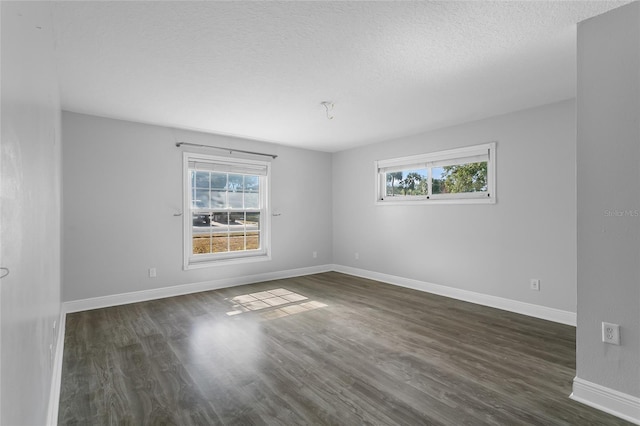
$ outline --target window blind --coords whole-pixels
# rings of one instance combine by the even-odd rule
[[[266,163],[261,164],[259,163],[252,164],[246,163],[240,163],[220,161],[211,162],[209,161],[197,160],[197,161],[188,161],[188,166],[189,170],[204,171],[226,173],[252,175],[265,176],[267,175],[268,167]]]

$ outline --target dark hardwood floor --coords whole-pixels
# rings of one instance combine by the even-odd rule
[[[575,328],[337,273],[326,273],[71,314],[67,315],[59,420],[59,425],[363,425],[620,425],[628,423],[568,399],[575,370]]]

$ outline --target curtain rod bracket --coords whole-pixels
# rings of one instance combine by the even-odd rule
[[[228,147],[222,147],[207,145],[190,143],[186,142],[176,142],[176,147],[180,147],[183,145],[193,146],[195,147],[208,148],[222,150],[227,151],[231,154],[236,153],[241,153],[253,155],[266,156],[276,159],[278,156],[274,154],[269,154],[244,150],[227,148]]]

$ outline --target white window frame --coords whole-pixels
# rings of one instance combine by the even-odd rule
[[[497,202],[496,183],[496,141],[483,144],[410,156],[374,161],[376,183],[375,188],[375,204],[380,205],[421,204],[493,204]],[[463,193],[431,194],[432,183],[431,168],[441,165],[454,164],[459,161],[463,164],[473,162],[474,159],[481,161],[487,161],[487,191]],[[428,195],[406,195],[386,196],[386,173],[390,171],[424,168],[427,168],[428,190]]]
[[[210,155],[188,152],[183,152],[183,159],[183,269],[187,270],[220,265],[271,260],[271,227],[270,188],[271,163],[267,161],[251,160]],[[259,198],[260,224],[260,241],[261,247],[257,250],[239,251],[193,255],[193,223],[191,193],[191,184],[189,172],[189,162],[195,162],[220,163],[232,166],[236,164],[248,167],[266,167],[266,176],[260,176],[260,194]]]

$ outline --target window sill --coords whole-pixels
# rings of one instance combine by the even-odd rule
[[[496,198],[491,198],[487,197],[485,198],[449,198],[427,199],[413,199],[413,200],[405,198],[401,199],[394,199],[376,200],[375,204],[380,206],[387,205],[421,205],[444,204],[496,204]]]
[[[183,270],[189,270],[220,266],[224,266],[247,263],[251,263],[271,260],[271,256],[266,253],[264,254],[258,254],[249,256],[215,259],[210,259],[199,261],[192,261],[188,262],[183,265]]]

